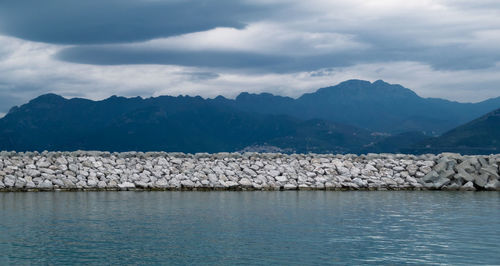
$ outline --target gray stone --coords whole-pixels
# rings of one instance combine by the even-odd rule
[[[275,170],[271,170],[268,172],[270,176],[275,177],[276,177],[280,175],[280,171]]]
[[[98,180],[93,179],[89,179],[87,182],[87,186],[91,188],[97,187],[98,182],[96,181]]]
[[[500,191],[500,181],[496,179],[493,179],[491,180],[486,184],[484,188],[488,190],[495,190]]]
[[[64,184],[65,189],[66,188],[74,188],[76,187],[75,182],[79,182],[77,181],[73,181],[69,179],[64,179],[62,180]]]
[[[141,180],[137,181],[134,181],[135,186],[138,188],[146,188],[148,187],[148,183]],[[186,181],[188,181],[187,179]]]
[[[489,175],[483,174],[478,174],[480,175],[476,175],[474,181],[475,184],[480,187],[485,187],[488,182],[488,179]]]
[[[164,178],[160,178],[162,179],[158,179],[155,183],[155,187],[160,188],[167,188],[168,186],[168,181]]]
[[[468,181],[474,181],[474,177],[468,173],[463,170],[464,169],[459,169],[457,174],[453,177],[456,179],[462,179]]]
[[[64,188],[65,187],[65,183],[61,180],[59,179],[55,179],[53,180],[52,181],[53,185],[56,185],[60,187],[60,188]]]
[[[16,178],[15,187],[18,188],[24,188],[27,182],[24,178],[18,178],[17,180]]]
[[[123,182],[125,183],[118,184],[118,187],[122,190],[134,189],[135,188],[135,184],[134,184],[130,182]]]
[[[492,166],[488,166],[486,167],[482,167],[479,172],[482,174],[493,176],[495,179],[499,179],[499,174],[498,176],[497,168]]]
[[[438,172],[436,173],[440,173],[446,170],[447,168],[447,162],[444,160],[438,163],[438,164],[434,166],[433,171]]]
[[[276,176],[275,179],[276,181],[281,182],[282,182],[282,183],[287,181],[288,180],[286,176]]]
[[[359,178],[355,178],[351,181],[354,183],[359,187],[366,187],[368,185],[367,182]]]
[[[471,191],[477,190],[476,189],[472,181],[470,181],[468,182],[461,187],[460,190]]]
[[[40,184],[39,184],[38,188],[43,189],[52,189],[53,187],[53,185],[51,181],[49,180],[45,180]]]
[[[240,185],[244,187],[252,187],[252,183],[249,179],[245,178],[242,178],[239,182]]]
[[[107,187],[110,188],[116,188],[118,187],[118,183],[114,180],[112,180],[108,182]]]
[[[433,182],[438,180],[439,179],[439,175],[436,171],[432,170],[432,171],[425,175],[421,180],[424,182]]]
[[[107,185],[105,181],[99,181],[97,185],[98,188],[103,189],[107,187]]]
[[[443,171],[439,174],[439,178],[443,178],[448,179],[452,177],[454,174],[455,176],[455,171],[451,169]]]
[[[238,187],[238,183],[233,181],[228,181],[224,183],[224,186],[228,188],[233,188]]]
[[[181,184],[183,187],[191,188],[195,186],[195,182],[194,184],[191,180],[183,180],[182,179]]]
[[[78,182],[75,184],[76,187],[81,189],[82,188],[87,188],[87,182],[82,180]]]
[[[8,188],[10,187],[14,187],[16,180],[16,178],[15,177],[11,175],[8,175],[4,177],[3,181],[4,185]]]
[[[434,186],[435,188],[439,188],[443,187],[443,186],[448,184],[450,181],[450,179],[444,177],[440,177],[437,181],[434,182]]]
[[[26,188],[31,189],[32,189],[36,188],[36,184],[34,182],[30,181],[29,180],[26,184]]]

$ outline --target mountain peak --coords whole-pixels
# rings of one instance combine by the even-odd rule
[[[342,87],[346,86],[353,87],[351,86],[362,87],[368,87],[372,85],[373,84],[369,81],[356,79],[351,79],[342,82],[335,86],[331,86],[334,87]]]
[[[382,99],[388,99],[415,98],[420,98],[415,92],[398,84],[391,84],[379,79],[373,83],[365,80],[352,79],[339,83],[338,85],[322,88],[315,92],[303,95],[301,98],[316,97],[331,97],[335,98],[342,97],[349,97],[347,98],[357,97],[368,98],[373,100]]]
[[[380,79],[372,83],[374,85],[390,85],[390,84]]]
[[[53,103],[67,100],[65,98],[57,94],[53,93],[48,93],[39,96],[36,98],[30,101],[31,102],[38,102]]]

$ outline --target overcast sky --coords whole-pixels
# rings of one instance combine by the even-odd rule
[[[346,1],[324,0],[137,0],[7,0],[0,2],[0,115],[9,109],[43,93],[52,92],[68,97],[81,97],[100,99],[113,95],[132,96],[148,96],[189,94],[210,97],[221,95],[232,97],[243,91],[256,92],[264,91],[293,97],[349,79],[384,80],[391,83],[398,83],[413,90],[423,97],[438,97],[465,102],[475,102],[500,95],[500,0],[352,0]]]

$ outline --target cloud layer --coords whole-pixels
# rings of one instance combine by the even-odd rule
[[[0,113],[5,112],[12,106],[49,91],[71,97],[78,96],[99,99],[115,94],[129,96],[154,96],[164,94],[186,94],[213,97],[219,94],[232,97],[243,91],[258,92],[263,91],[292,96],[354,78],[373,80],[381,79],[406,86],[425,97],[439,97],[462,101],[477,101],[500,95],[500,2],[491,0],[412,0],[342,1],[320,0],[303,1],[281,0],[238,1],[178,0],[144,0],[81,1],[65,0],[35,1],[20,0],[0,2]]]

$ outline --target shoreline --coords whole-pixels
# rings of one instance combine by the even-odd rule
[[[338,191],[361,190],[373,191],[386,190],[421,190],[500,191],[500,180],[499,176],[500,154],[467,156],[451,153],[417,155],[395,154],[368,154],[364,155],[344,154],[298,154],[264,153],[199,153],[193,154],[158,152],[128,152],[116,153],[92,151],[58,152],[5,152],[0,152],[0,192],[65,191],[121,191],[125,190],[142,191],[246,191],[329,190]]]

